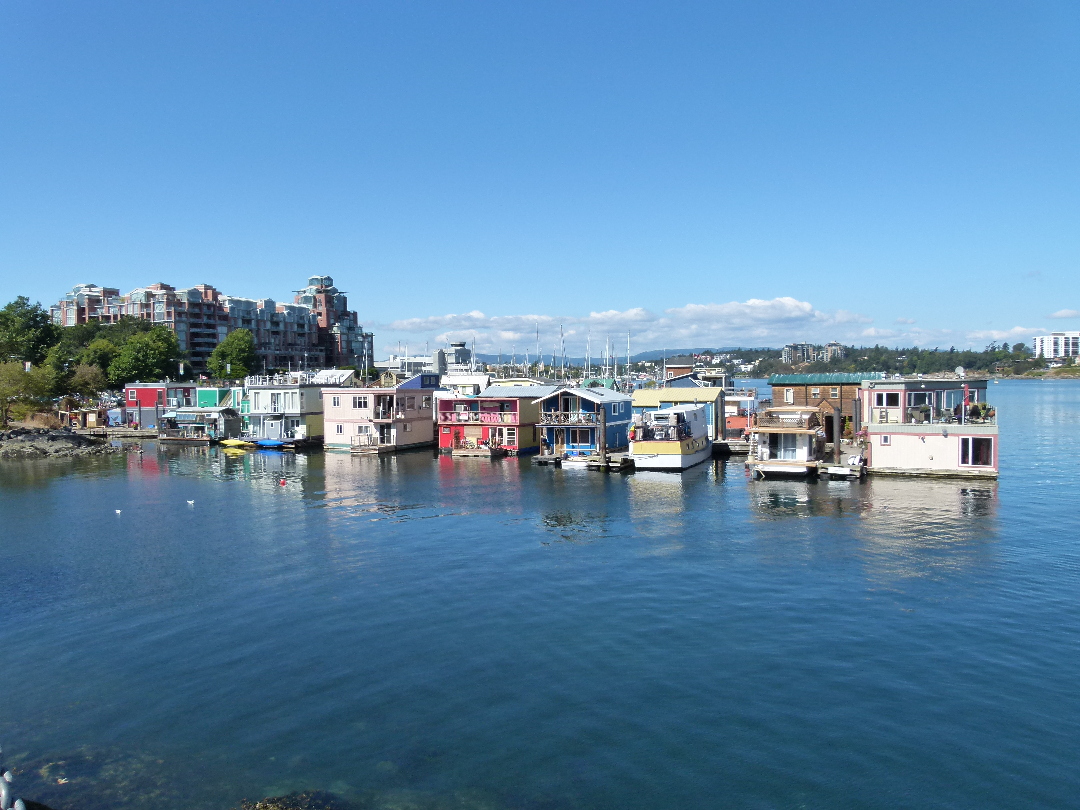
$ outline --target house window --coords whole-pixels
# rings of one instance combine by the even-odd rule
[[[451,431],[450,427],[443,427],[442,429],[442,433],[445,434],[449,434]]]
[[[415,396],[406,396],[406,410],[415,410]]]
[[[815,388],[811,389],[811,396],[815,399],[820,398],[820,388]]]
[[[335,429],[337,434],[343,434],[344,432],[344,426],[341,424],[336,424]]]
[[[506,439],[505,442],[507,446],[516,446],[517,442],[517,429],[514,427],[507,427],[505,434]]]
[[[430,409],[432,405],[432,396],[425,396],[422,398],[421,407],[423,409]]]
[[[575,445],[591,445],[591,429],[570,429],[570,444]]]
[[[403,424],[402,429],[405,432],[411,432],[412,430],[412,424],[408,422],[407,422]]]
[[[891,435],[882,435],[880,438],[880,445],[891,445]]]
[[[370,432],[370,427],[367,425],[357,425],[357,431],[356,431],[358,435],[362,435],[366,434]]]
[[[875,407],[900,407],[900,392],[875,392]]]
[[[830,399],[840,399],[840,387],[831,387],[830,390]]]
[[[339,407],[340,405],[340,398],[339,396],[336,396],[332,397],[332,406],[335,407]]]
[[[794,389],[790,388],[784,388],[784,402],[787,404],[794,404]]]
[[[368,396],[354,396],[352,399],[352,407],[355,409],[364,409],[368,408]]]
[[[136,391],[133,389],[128,392],[128,397],[130,401],[135,401],[137,397]]]
[[[961,437],[961,453],[960,464],[967,466],[993,466],[993,439],[988,437]]]

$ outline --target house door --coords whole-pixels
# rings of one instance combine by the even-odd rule
[[[505,432],[503,427],[493,427],[489,429],[489,441],[492,446],[497,447],[505,445]]]
[[[381,424],[379,427],[379,443],[383,445],[389,445],[394,444],[394,440],[393,425]]]
[[[264,430],[265,438],[279,440],[282,438],[282,419],[268,419],[264,421]]]
[[[555,428],[554,432],[555,434],[555,441],[554,452],[558,455],[565,452],[566,444],[566,428]]]

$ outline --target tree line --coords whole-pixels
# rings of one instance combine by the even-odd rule
[[[47,311],[24,296],[19,296],[0,310],[0,422],[6,424],[10,408],[17,405],[30,410],[47,400],[66,395],[91,396],[108,389],[120,389],[129,382],[190,377],[190,370],[175,334],[168,327],[137,318],[125,317],[112,324],[93,322],[66,327],[53,324]],[[215,349],[209,362],[211,372],[218,377],[242,378],[256,368],[257,356],[251,331],[241,329],[230,333]]]

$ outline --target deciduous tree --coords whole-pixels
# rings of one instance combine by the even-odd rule
[[[258,358],[252,333],[246,329],[237,329],[227,335],[211,354],[208,363],[210,371],[218,378],[241,378],[256,370],[258,363]]]

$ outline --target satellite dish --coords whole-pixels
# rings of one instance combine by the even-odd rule
[[[962,366],[958,366],[955,370],[955,374],[962,379],[965,377],[965,371]]]

